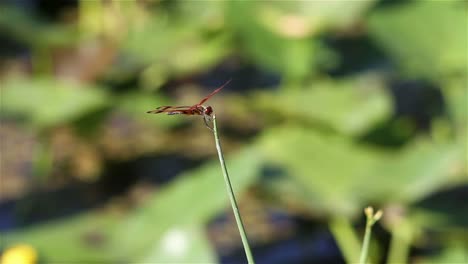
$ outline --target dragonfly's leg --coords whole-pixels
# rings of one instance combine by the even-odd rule
[[[212,126],[211,128],[209,124],[211,121],[211,116],[205,114],[204,116],[203,114],[203,117],[206,127],[212,131],[213,131],[213,130]]]

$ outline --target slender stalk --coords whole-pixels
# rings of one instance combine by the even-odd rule
[[[407,262],[408,254],[410,247],[413,234],[412,229],[410,225],[406,219],[400,219],[397,225],[394,226],[391,230],[391,234],[392,236],[390,244],[389,252],[387,260],[387,263],[403,263]]]
[[[369,248],[371,235],[372,227],[381,217],[382,216],[382,212],[381,210],[377,211],[374,215],[374,211],[372,207],[368,207],[363,211],[365,211],[366,217],[366,226],[364,239],[359,262],[361,264],[365,264],[367,260],[368,254],[368,250]]]
[[[360,246],[360,241],[358,237],[354,231],[351,221],[347,217],[343,216],[334,216],[329,223],[329,228],[333,235],[344,258],[346,263],[355,263],[359,258]]]
[[[244,226],[241,218],[236,200],[230,179],[227,170],[226,166],[221,147],[220,140],[218,134],[216,121],[216,117],[214,114],[212,118],[213,124],[213,132],[215,139],[216,147],[224,178],[226,185],[227,190],[233,211],[239,231],[244,249],[247,259],[249,264],[254,264],[255,262],[253,258],[249,244],[247,238]]]
[[[369,224],[369,221],[367,221],[366,226],[364,239],[360,257],[360,259],[359,263],[364,264],[365,264],[367,259],[368,253],[369,244],[371,235],[371,231],[372,225]]]

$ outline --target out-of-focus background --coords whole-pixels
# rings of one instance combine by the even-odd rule
[[[256,263],[340,263],[357,259],[365,225],[363,210],[368,204],[384,210],[384,216],[375,226],[369,255],[373,263],[467,263],[468,257],[467,96],[467,3],[463,1],[161,1],[83,1],[7,0],[0,4],[1,179],[0,200],[0,250],[4,262],[21,259],[28,263],[246,263],[219,166],[212,135],[199,116],[152,115],[144,113],[162,105],[192,105],[231,78],[232,82],[206,103],[215,109],[227,162]]]

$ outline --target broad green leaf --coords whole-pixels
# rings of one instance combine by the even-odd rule
[[[361,205],[359,194],[355,192],[354,187],[365,184],[369,173],[378,163],[384,154],[375,149],[367,148],[354,144],[347,138],[335,136],[327,136],[316,131],[295,126],[284,126],[277,129],[272,130],[265,134],[262,143],[264,154],[275,163],[284,166],[292,178],[296,179],[302,188],[307,194],[307,203],[311,206],[325,212],[335,212],[349,213],[358,209]]]
[[[300,90],[289,90],[276,94],[264,94],[256,98],[255,104],[260,110],[281,116],[287,119],[294,119],[303,120],[307,122],[323,124],[332,128],[344,134],[357,135],[366,131],[376,124],[388,118],[391,113],[391,100],[387,93],[383,90],[380,83],[364,78],[364,80],[354,80],[339,82],[334,82],[328,81],[315,83],[311,86]]]
[[[173,75],[178,76],[202,71],[214,65],[231,52],[231,49],[228,42],[229,38],[228,34],[215,33],[209,37],[203,34],[203,28],[196,24],[177,24],[167,23],[162,13],[160,16],[154,16],[142,26],[130,28],[129,32],[123,43],[123,48],[130,54],[139,58],[147,63],[152,63],[156,66],[164,65],[164,69],[159,69],[161,78],[166,78]]]
[[[286,2],[238,1],[230,1],[227,10],[227,29],[233,31],[237,36],[244,53],[245,59],[260,65],[264,68],[281,73],[286,83],[295,85],[303,81],[309,76],[316,72],[315,68],[321,58],[330,58],[330,52],[314,38],[329,28],[345,28],[359,19],[359,15],[372,5],[374,1],[340,1],[323,3],[319,1],[290,1]]]
[[[187,24],[196,25],[207,29],[214,30],[218,29],[224,26],[224,10],[227,3],[226,1],[204,1],[203,3],[195,1],[180,1],[175,3],[174,2],[177,16]]]
[[[222,210],[231,210],[220,167],[217,160],[213,161],[197,170],[186,173],[168,187],[158,192],[142,207],[123,220],[114,215],[97,212],[79,216],[69,219],[38,225],[32,228],[6,234],[2,234],[1,247],[5,247],[18,243],[27,243],[36,248],[44,259],[53,263],[74,262],[111,262],[116,261],[133,262],[137,261],[152,262],[213,262],[216,258],[203,231],[206,221]],[[240,152],[227,160],[227,165],[235,191],[239,197],[243,190],[254,181],[258,174],[260,164],[263,160],[257,150],[250,148]]]
[[[355,143],[349,139],[335,135],[326,135],[313,130],[295,126],[285,126],[272,130],[265,134],[262,143],[265,155],[272,161],[285,167],[289,175],[297,181],[306,195],[301,195],[308,198],[307,203],[317,209],[330,213],[349,213],[365,206],[364,201],[378,201],[386,203],[415,201],[426,195],[439,189],[453,181],[449,176],[453,167],[462,157],[461,149],[454,144],[444,145],[436,145],[426,141],[416,142],[399,151],[384,151],[380,149]]]
[[[373,12],[368,22],[370,33],[383,48],[387,50],[394,60],[396,64],[400,66],[405,73],[411,76],[425,76],[433,78],[439,76],[458,74],[462,74],[466,76],[467,62],[467,23],[466,19],[467,7],[462,1],[413,1],[407,3],[379,9]]]
[[[9,113],[22,114],[32,121],[36,125],[43,127],[51,126],[70,121],[84,114],[101,109],[110,103],[109,97],[103,90],[98,87],[88,86],[81,86],[75,83],[49,79],[34,79],[32,80],[18,79],[7,81],[2,89],[2,101],[1,99],[2,111]]]
[[[38,18],[33,16],[33,14],[22,11],[15,8],[0,5],[0,25],[7,33],[21,41],[25,42],[29,46],[33,46],[49,47],[52,45],[69,45],[78,41],[77,27],[75,27],[64,24],[53,23],[46,23]]]
[[[220,167],[216,159],[208,164],[198,169],[184,174],[148,201],[146,205],[139,209],[123,223],[119,227],[120,232],[116,234],[114,243],[122,248],[117,254],[119,259],[135,260],[137,256],[148,254],[156,258],[153,262],[157,260],[172,261],[177,262],[190,256],[175,256],[156,249],[164,245],[164,238],[170,230],[186,230],[180,232],[199,232],[199,228],[217,212],[230,207]],[[242,151],[226,161],[234,189],[238,196],[242,194],[242,191],[256,179],[263,159],[258,150],[251,147]],[[203,257],[203,259],[192,259],[192,261],[200,262],[209,261]],[[209,256],[204,253],[198,253],[193,256]],[[150,245],[153,245],[151,250]]]
[[[385,159],[381,160],[377,167],[370,174],[367,184],[374,187],[368,192],[373,196],[384,201],[398,201],[413,202],[418,200],[433,192],[442,188],[456,181],[459,175],[452,175],[455,166],[460,163],[463,157],[462,148],[454,143],[440,144],[436,144],[429,141],[421,139],[413,142],[401,150],[393,152],[391,156]]]
[[[4,248],[15,244],[22,243],[28,244],[32,246],[37,250],[41,257],[49,263],[66,263],[79,262],[88,263],[92,262],[107,263],[112,261],[109,254],[104,253],[109,249],[109,237],[116,222],[116,217],[112,215],[108,215],[97,212],[93,212],[68,219],[55,221],[14,232],[4,234],[0,234],[0,247]],[[117,248],[112,250],[119,250]]]
[[[303,36],[296,38],[290,38],[275,33],[264,26],[259,19],[262,10],[256,2],[242,1],[231,1],[226,15],[228,29],[232,30],[238,36],[245,53],[247,59],[268,69],[275,71],[279,71],[285,74],[287,78],[294,79],[302,79],[312,71],[313,61],[315,55],[314,51],[316,44]]]
[[[466,263],[466,239],[463,237],[466,237],[466,230],[462,230],[460,231],[455,231],[450,238],[450,235],[443,239],[443,243],[442,248],[437,249],[437,254],[425,254],[417,258],[420,263],[434,264],[449,263]],[[442,233],[441,236],[446,236],[446,233]]]
[[[154,248],[150,249],[149,253],[142,258],[139,262],[148,263],[191,263],[195,262],[204,263],[216,263],[216,257],[206,237],[206,233],[203,224],[188,224],[183,226],[174,226],[164,232],[159,241],[154,244]]]
[[[367,0],[363,1],[264,1],[258,2],[259,19],[268,27],[273,31],[284,30],[289,30],[291,31],[298,30],[302,27],[310,34],[316,34],[327,29],[341,29],[349,27],[361,20],[364,12],[374,5],[375,0]]]

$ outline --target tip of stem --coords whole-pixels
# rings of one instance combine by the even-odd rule
[[[364,212],[367,217],[368,218],[372,218],[374,210],[373,207],[369,206],[365,208],[364,211]]]
[[[378,210],[374,215],[374,217],[373,217],[375,221],[378,221],[383,216],[383,212],[382,210]]]
[[[379,220],[383,215],[383,211],[382,210],[378,210],[374,215],[374,211],[373,207],[369,206],[364,209],[364,212],[369,222],[373,223],[372,224]]]

